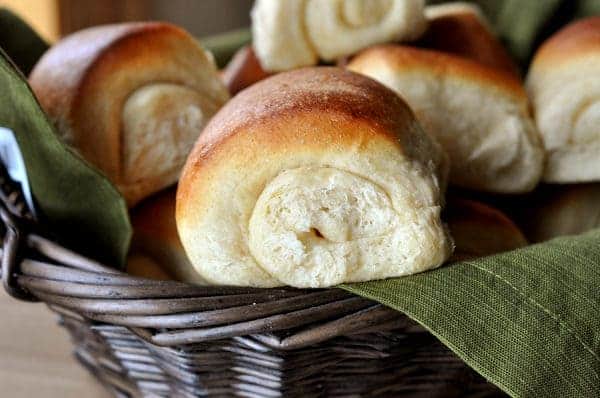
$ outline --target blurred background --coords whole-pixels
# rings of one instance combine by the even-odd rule
[[[37,30],[47,41],[54,42],[60,37],[72,32],[94,25],[127,21],[156,20],[168,21],[183,27],[196,36],[204,36],[250,25],[249,13],[254,0],[100,0],[0,0],[0,7],[4,6],[9,8],[24,19]]]

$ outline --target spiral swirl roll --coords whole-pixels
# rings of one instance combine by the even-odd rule
[[[128,23],[87,29],[68,36],[50,49],[36,65],[30,77],[30,83],[42,106],[56,125],[60,134],[88,160],[102,170],[120,190],[131,206],[145,197],[176,182],[189,151],[208,120],[228,98],[228,92],[219,79],[212,59],[188,33],[174,26],[162,23]]]
[[[559,183],[594,181],[600,181],[600,15],[572,23],[547,40],[535,55],[527,79],[527,88],[532,99],[537,126],[543,137],[548,159],[543,177],[544,181]]]
[[[300,287],[324,287],[344,282],[361,281],[411,274],[439,266],[450,254],[452,245],[440,220],[440,206],[447,166],[443,152],[420,128],[405,103],[392,92],[374,81],[337,68],[306,68],[270,77],[241,92],[218,112],[199,138],[187,162],[178,187],[176,210],[177,227],[185,250],[198,273],[210,283],[266,287],[284,285]]]
[[[320,58],[328,62],[352,54],[361,49],[377,43],[396,41],[415,40],[425,29],[424,0],[257,0],[252,13],[253,45],[263,67],[270,71],[281,71],[303,66],[316,65]]]
[[[434,136],[449,154],[451,163],[450,183],[459,186],[475,190],[504,193],[516,193],[531,191],[540,180],[544,161],[543,145],[530,113],[527,95],[520,81],[507,73],[458,56],[400,45],[378,45],[363,51],[353,58],[347,67],[353,71],[364,74],[381,82],[395,91],[405,99],[426,131]]]

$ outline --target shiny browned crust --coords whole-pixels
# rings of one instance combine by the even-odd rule
[[[568,62],[582,55],[590,53],[600,54],[600,15],[583,19],[569,24],[557,32],[544,42],[535,54],[532,64],[539,66],[546,66],[551,67],[559,63]]]
[[[378,45],[370,48],[358,54],[351,62],[352,70],[370,69],[382,64],[388,65],[399,71],[419,70],[427,73],[479,82],[483,85],[487,85],[502,89],[508,94],[520,101],[527,101],[527,96],[524,88],[520,80],[510,74],[498,69],[487,67],[477,62],[454,55],[441,52],[400,45]]]
[[[220,163],[237,164],[241,168],[247,168],[259,160],[254,157],[266,147],[276,153],[294,153],[298,142],[317,151],[323,148],[338,148],[345,151],[349,148],[356,151],[368,150],[382,141],[395,146],[410,157],[429,162],[411,153],[419,138],[413,135],[416,122],[412,113],[403,100],[392,91],[379,83],[364,76],[335,67],[311,67],[278,74],[262,81],[241,92],[224,106],[211,120],[201,135],[187,161],[181,177],[177,194],[177,219],[187,218],[183,211],[193,206],[179,206],[189,200],[191,189],[205,189],[193,185],[197,175],[202,172],[204,182],[211,178],[211,169]],[[290,125],[295,125],[295,131],[286,131]],[[201,208],[201,204],[195,203],[194,208]],[[228,141],[235,138],[229,146]]]
[[[187,32],[170,24],[157,22],[140,22],[134,23],[108,25],[86,29],[73,34],[62,40],[48,50],[33,69],[29,79],[30,84],[42,106],[63,133],[67,130],[85,131],[85,134],[75,134],[75,146],[86,158],[106,172],[113,181],[120,181],[121,160],[120,119],[110,120],[96,120],[83,110],[87,108],[93,113],[94,94],[104,89],[103,84],[106,77],[116,70],[122,72],[162,65],[173,51],[203,51]],[[109,131],[114,132],[113,136],[107,137],[103,128],[99,127],[100,123],[112,126]]]
[[[502,44],[473,11],[467,8],[455,9],[455,11],[429,20],[428,28],[417,44],[419,46],[461,56],[478,62],[489,67],[500,69],[520,79],[520,74],[516,65]]]
[[[271,75],[271,73],[265,71],[260,64],[251,45],[247,45],[238,50],[222,72],[222,79],[231,95],[234,95],[245,88]]]

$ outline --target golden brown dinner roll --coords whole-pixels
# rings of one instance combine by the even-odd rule
[[[558,185],[544,186],[533,195],[528,204],[527,209],[521,216],[523,226],[529,239],[534,242],[542,242],[559,236],[579,234],[600,226],[600,183],[590,184]]]
[[[394,41],[409,41],[417,38],[424,32],[426,25],[424,15],[424,0],[341,0],[333,1],[311,0],[257,0],[252,11],[252,30],[254,47],[263,68],[269,71],[283,71],[303,66],[316,65],[320,58],[328,62],[352,54],[361,49],[373,44]]]
[[[505,215],[499,210],[480,202],[455,197],[449,198],[444,213],[444,218],[447,223],[455,243],[455,249],[452,259],[456,261],[480,257],[511,250],[527,245],[527,241],[520,229]]]
[[[103,171],[121,191],[130,205],[153,193],[176,182],[189,151],[207,121],[228,98],[227,90],[219,79],[212,59],[187,32],[169,24],[148,22],[109,25],[87,29],[66,37],[50,49],[36,65],[30,76],[30,83],[42,106],[56,125],[60,134],[88,160]]]
[[[394,90],[405,99],[426,131],[433,135],[450,155],[451,163],[450,182],[455,185],[475,190],[505,193],[525,192],[533,189],[540,179],[543,165],[543,150],[541,141],[529,112],[527,96],[520,82],[512,76],[503,72],[460,57],[439,52],[397,45],[382,45],[368,49],[354,57],[347,68],[376,79]]]
[[[543,178],[546,181],[555,183],[596,181],[600,180],[600,15],[574,22],[549,38],[539,49],[534,56],[527,78],[527,88],[532,99],[537,126],[543,137],[547,153],[547,162]]]
[[[126,270],[128,274],[149,279],[160,280],[172,280],[173,278],[170,274],[165,271],[163,267],[152,258],[145,254],[133,252],[128,255],[127,262],[127,268]]]
[[[257,57],[251,45],[246,45],[238,50],[223,71],[221,77],[231,95],[235,95],[236,93],[253,84],[269,76],[271,74],[263,70]]]
[[[439,266],[449,257],[452,245],[440,220],[440,205],[446,165],[443,152],[420,128],[409,109],[397,95],[375,81],[339,68],[324,67],[301,69],[272,76],[242,91],[218,112],[204,130],[186,164],[178,187],[176,213],[177,225],[183,245],[194,267],[209,283],[266,287],[271,286],[324,287],[346,282],[362,281],[411,274]]]
[[[152,260],[166,273],[173,279],[194,283],[204,283],[204,281],[193,268],[186,255],[178,235],[175,219],[175,206],[176,188],[171,188],[160,192],[143,201],[131,211],[131,220],[134,233],[131,248],[131,252]],[[140,267],[143,270],[149,267],[144,268]]]
[[[506,50],[492,31],[490,23],[476,4],[463,2],[453,2],[443,4],[426,6],[425,13],[428,23],[428,27],[418,44],[424,47],[465,57],[481,63],[486,66],[500,69],[518,78],[520,77],[518,68]]]

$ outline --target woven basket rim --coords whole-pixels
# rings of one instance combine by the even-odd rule
[[[38,226],[27,209],[18,185],[10,180],[3,167],[1,171],[0,214],[6,231],[2,250],[2,277],[6,291],[18,299],[44,302],[57,311],[93,321],[128,327],[134,333],[150,343],[161,346],[176,346],[254,334],[267,334],[262,337],[264,345],[283,350],[297,349],[341,335],[367,330],[390,330],[399,326],[416,325],[404,315],[390,308],[340,289],[253,288],[225,286],[200,286],[178,281],[163,281],[134,276],[109,267],[69,249],[38,233]]]

